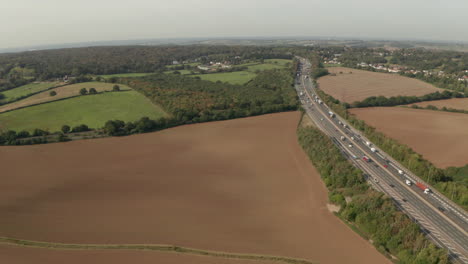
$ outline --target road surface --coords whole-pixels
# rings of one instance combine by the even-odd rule
[[[467,212],[436,191],[418,177],[405,168],[376,146],[348,124],[345,120],[333,113],[317,94],[313,83],[309,76],[311,63],[303,58],[299,58],[300,64],[296,79],[296,89],[303,106],[307,114],[322,131],[329,135],[342,152],[354,165],[362,170],[370,183],[376,189],[387,194],[394,200],[398,207],[420,225],[423,232],[438,245],[448,249],[452,260],[457,263],[468,263],[468,216]],[[430,190],[424,191],[416,186],[417,182],[424,184]]]

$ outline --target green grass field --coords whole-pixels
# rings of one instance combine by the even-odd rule
[[[45,129],[52,132],[61,130],[62,125],[77,126],[75,125],[85,124],[92,128],[101,128],[109,119],[117,119],[125,121],[135,121],[144,116],[154,119],[167,115],[161,108],[153,104],[147,98],[135,91],[123,91],[121,92],[111,92],[95,95],[91,95],[76,97],[64,100],[29,107],[0,114],[0,123],[3,129],[9,129],[18,131],[23,130],[31,131],[36,128]]]
[[[5,102],[10,102],[20,97],[25,96],[49,89],[50,88],[56,86],[60,83],[58,82],[42,82],[40,83],[32,83],[25,85],[9,90],[2,92],[1,92],[5,97],[5,99],[1,100],[0,101],[0,102],[4,103]]]
[[[125,77],[141,77],[154,74],[155,73],[122,73],[120,74],[101,75],[98,75],[103,78],[108,79],[112,77],[120,78],[120,77],[124,78]]]
[[[289,63],[292,63],[292,60],[284,59],[267,59],[263,61],[265,62],[263,63],[274,64],[280,65],[284,67]]]
[[[197,76],[201,78],[202,80],[206,80],[214,82],[218,81],[231,83],[234,84],[245,84],[256,76],[256,74],[252,72],[246,71],[236,71],[238,72],[216,73],[209,74],[189,75],[193,77]]]
[[[248,67],[248,71],[253,72],[267,70],[283,68],[285,67],[279,64],[271,64],[263,63],[265,64],[260,64],[249,66]]]

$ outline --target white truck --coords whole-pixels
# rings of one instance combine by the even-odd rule
[[[364,143],[368,146],[369,146],[373,145],[368,141],[367,141]]]
[[[371,148],[371,151],[375,153],[377,150],[375,148]]]
[[[329,111],[328,113],[331,118],[333,118],[335,115],[333,112]]]
[[[342,136],[339,138],[343,141],[345,141],[345,137],[343,136]]]
[[[412,183],[409,179],[405,179],[405,183],[409,186],[413,185],[412,184]]]
[[[398,172],[401,176],[402,175],[405,173],[403,171],[399,169]]]

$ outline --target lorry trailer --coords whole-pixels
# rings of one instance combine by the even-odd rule
[[[418,188],[422,190],[425,194],[429,194],[430,193],[430,189],[425,185],[423,183],[417,182],[416,185]]]

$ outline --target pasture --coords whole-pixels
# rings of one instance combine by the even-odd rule
[[[89,91],[90,88],[95,88],[97,92],[112,91],[114,84],[110,83],[96,82],[83,82],[85,83],[80,83],[63,86],[42,92],[18,101],[5,105],[0,106],[0,113],[11,110],[24,107],[43,103],[62,99],[72,97],[79,96],[79,92],[82,88],[86,88]],[[132,89],[126,85],[118,84],[122,91],[127,90]],[[57,94],[54,96],[50,96],[50,91],[55,91]]]
[[[5,91],[1,91],[0,93],[2,93],[5,97],[5,99],[1,100],[0,99],[0,103],[5,103],[13,101],[24,96],[40,92],[59,85],[62,84],[59,82],[35,82]]]
[[[463,166],[468,164],[468,139],[468,114],[415,109],[398,107],[376,107],[374,108],[356,108],[348,110],[360,119],[365,121],[369,125],[374,127],[379,131],[390,137],[395,139],[402,143],[407,145],[438,167],[443,168],[451,166]]]
[[[18,131],[23,130],[31,131],[36,128],[52,131],[59,131],[63,125],[76,126],[76,125],[85,124],[92,128],[100,128],[104,126],[105,122],[111,119],[119,119],[125,121],[135,121],[145,116],[155,119],[167,114],[159,107],[151,103],[149,99],[134,91],[123,91],[121,92],[111,92],[94,95],[81,96],[59,101],[51,102],[15,110],[9,112],[1,113],[0,118],[1,129],[9,129]]]
[[[371,96],[384,96],[388,97],[395,96],[420,96],[438,91],[442,92],[443,90],[425,82],[419,80],[401,76],[396,74],[371,72],[367,71],[341,67],[332,67],[327,69],[332,74],[319,78],[318,83],[320,88],[326,93],[343,102],[352,103],[356,101],[361,101]]]
[[[369,264],[390,262],[367,241],[354,232],[327,209],[327,191],[317,172],[297,142],[296,130],[300,117],[300,112],[287,112],[240,119],[183,126],[146,134],[42,145],[0,147],[0,160],[6,164],[17,164],[18,160],[28,160],[28,166],[4,166],[2,174],[16,177],[4,177],[0,190],[0,235],[32,240],[72,243],[113,244],[168,244],[207,250],[301,258],[320,263],[352,263]]]

